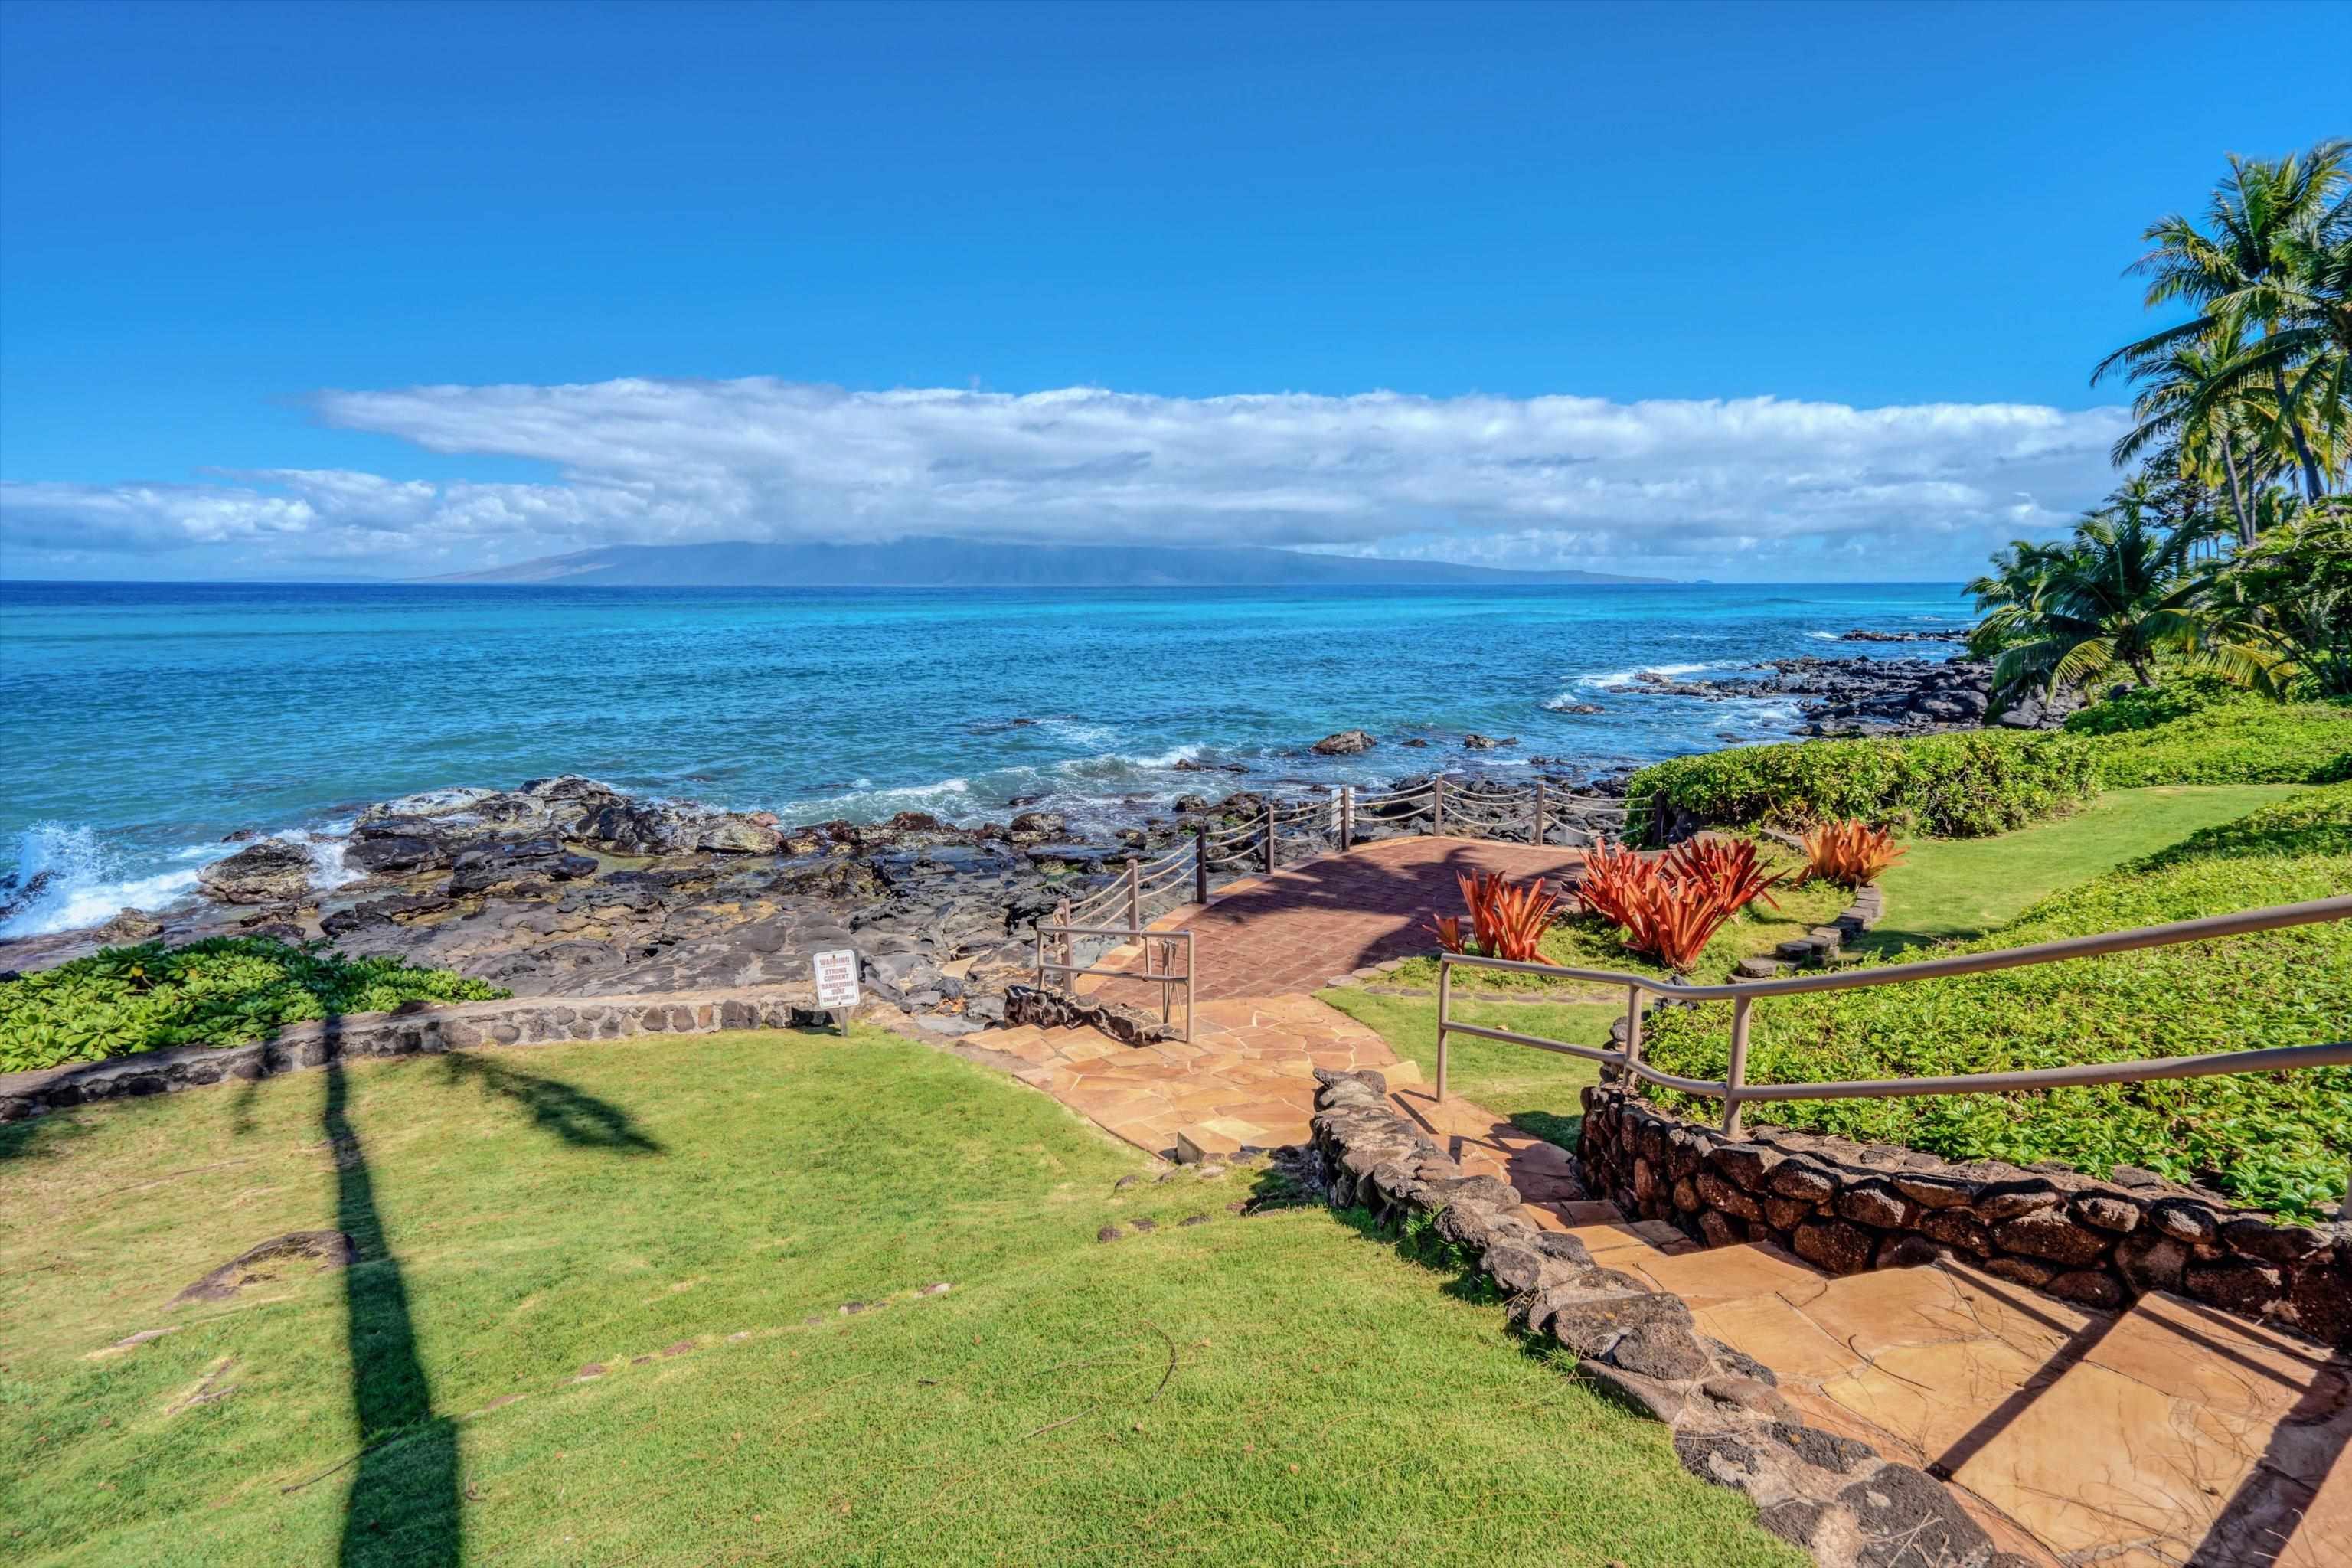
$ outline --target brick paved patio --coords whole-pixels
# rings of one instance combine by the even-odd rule
[[[1197,1001],[1313,993],[1336,976],[1364,965],[1435,950],[1426,926],[1436,916],[1464,912],[1455,876],[1479,870],[1525,879],[1541,876],[1559,887],[1573,882],[1583,858],[1578,849],[1416,836],[1383,841],[1228,886],[1206,907],[1189,906],[1156,924],[1155,929],[1185,929],[1194,932]],[[1157,1006],[1158,990],[1108,982],[1104,994],[1116,999]]]

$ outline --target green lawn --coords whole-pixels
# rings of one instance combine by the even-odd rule
[[[1599,1063],[1507,1043],[1456,1036],[1449,1046],[1449,1090],[1504,1116],[1524,1131],[1566,1148],[1574,1148],[1581,1114],[1580,1089],[1597,1080]],[[1613,1003],[1556,1004],[1467,1001],[1454,1004],[1454,1016],[1460,1021],[1582,1045],[1606,1046],[1612,1022],[1624,1012],[1622,1000]],[[1436,1005],[1433,999],[1381,995],[1350,988],[1334,988],[1319,993],[1320,999],[1380,1033],[1399,1057],[1417,1062],[1426,1081],[1433,1085],[1435,1075]]]
[[[2165,786],[2110,791],[2076,814],[1991,838],[1909,840],[1906,857],[1882,877],[1888,911],[1884,922],[1853,946],[1856,951],[1883,953],[1938,940],[1974,938],[2001,927],[2041,899],[2179,842],[2200,829],[2230,821],[2296,793],[2294,785]]]
[[[252,1564],[1045,1563],[1800,1564],[1802,1557],[1755,1529],[1746,1502],[1682,1473],[1660,1428],[1616,1409],[1506,1335],[1499,1312],[1318,1206],[1240,1217],[1227,1208],[1267,1176],[1172,1174],[988,1069],[864,1029],[854,1037],[767,1034],[518,1049],[376,1064],[69,1112],[0,1130],[0,1444],[12,1457],[0,1484],[8,1558],[24,1563]],[[276,1263],[232,1300],[169,1309],[179,1289],[267,1237],[332,1226],[354,1236],[363,1261],[346,1272]],[[92,1353],[140,1330],[177,1331],[119,1354]]]

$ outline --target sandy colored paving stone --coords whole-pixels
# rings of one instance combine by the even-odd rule
[[[1748,1245],[1660,1256],[1645,1264],[1645,1270],[1665,1289],[1673,1290],[1695,1310],[1750,1297],[1770,1296],[1788,1303],[1811,1300],[1828,1286],[1828,1277],[1790,1254],[1762,1244]]]
[[[2074,1332],[2098,1317],[2009,1287],[1996,1293],[1942,1264],[1882,1270],[1842,1278],[1835,1287],[1797,1305],[1832,1337],[1868,1358],[1899,1346],[1984,1337],[1999,1338],[2045,1360]],[[2019,1309],[2021,1302],[2032,1302],[2032,1312]]]
[[[2231,1317],[2169,1294],[2154,1293],[2139,1300],[2084,1352],[2084,1359],[2222,1415],[2240,1415],[2273,1424],[2294,1415],[2298,1426],[2318,1429],[2352,1417],[2352,1391],[2340,1366],[2315,1344]]]
[[[2049,1375],[2048,1363],[1995,1339],[1980,1338],[1889,1348],[1853,1372],[1822,1382],[1821,1392],[1877,1427],[1896,1436],[1932,1461],[1948,1455],[1979,1430],[2011,1397]]]
[[[2136,1542],[2175,1562],[2186,1562],[2255,1463],[2255,1457],[2200,1430],[2184,1403],[2105,1367],[2086,1363],[2072,1367],[1956,1470],[1956,1478],[2024,1525],[2063,1554]]]
[[[1699,1331],[1765,1363],[1786,1383],[1814,1382],[1840,1375],[1864,1364],[1860,1356],[1831,1339],[1820,1327],[1777,1294],[1764,1294],[1693,1309]]]

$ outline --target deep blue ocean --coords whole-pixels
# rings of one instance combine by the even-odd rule
[[[1626,689],[1634,670],[1697,673],[1803,652],[1949,657],[1951,647],[1836,645],[1837,632],[1957,626],[1968,608],[1957,584],[1676,585],[1084,591],[640,590],[549,586],[0,584],[0,875],[54,871],[50,893],[10,922],[5,934],[67,928],[183,896],[232,829],[330,830],[365,804],[423,788],[583,772],[628,791],[780,813],[786,819],[873,818],[912,807],[966,821],[1004,817],[1009,797],[1032,795],[1097,824],[1185,794],[1294,782],[1373,782],[1433,767],[1524,769],[1536,755],[1597,769],[1788,733],[1794,705],[1654,697]],[[1441,744],[1323,760],[1305,749],[1327,732],[1355,727]],[[1444,744],[1470,731],[1520,739],[1517,749],[1478,754]],[[1171,771],[1180,758],[1249,764],[1248,779]],[[1545,706],[1580,700],[1605,711],[1574,716]]]

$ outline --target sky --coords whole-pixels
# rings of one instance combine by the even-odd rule
[[[2352,99],[2320,63],[2352,58],[2352,6],[2324,5],[64,5],[0,3],[0,576],[91,578],[393,577],[467,570],[612,542],[906,537],[1274,544],[1374,554],[1754,580],[1962,578],[2009,537],[2048,534],[2107,489],[2126,388],[2087,384],[2090,365],[2150,324],[2126,269],[2152,218],[2200,205],[2231,151],[2271,156],[2352,131]]]

